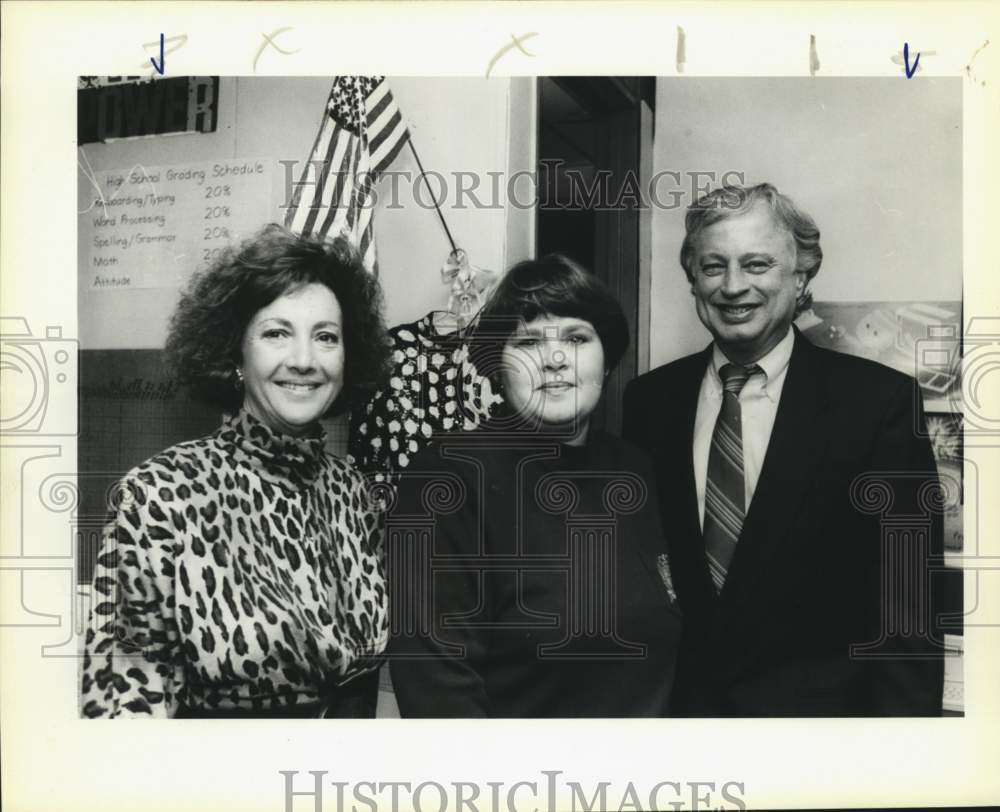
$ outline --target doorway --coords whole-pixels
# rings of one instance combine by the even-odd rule
[[[650,227],[649,211],[633,193],[649,182],[652,147],[652,127],[656,81],[651,77],[543,77],[538,80],[538,158],[539,202],[536,218],[536,256],[559,251],[579,263],[603,280],[620,301],[629,324],[631,343],[618,366],[607,379],[604,398],[591,419],[591,426],[620,436],[621,402],[625,383],[648,368]]]

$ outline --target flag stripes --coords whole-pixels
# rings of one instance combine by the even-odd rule
[[[401,114],[383,77],[342,76],[335,79],[312,151],[295,187],[285,217],[285,226],[302,234],[324,237],[328,234],[343,235],[355,243],[369,270],[377,270],[372,215],[375,202],[375,184],[410,137]]]

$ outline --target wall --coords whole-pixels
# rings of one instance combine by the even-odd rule
[[[392,80],[393,93],[410,124],[414,143],[425,170],[442,173],[448,191],[442,208],[456,245],[466,250],[473,265],[499,271],[508,265],[507,236],[509,225],[512,257],[525,250],[525,242],[533,243],[533,233],[520,210],[508,207],[503,193],[494,202],[486,172],[503,172],[502,193],[506,188],[506,178],[527,161],[533,161],[533,138],[526,142],[519,137],[534,121],[533,81],[522,79],[443,79],[401,78]],[[391,170],[412,175],[412,183],[402,174],[399,183],[401,207],[390,209],[388,181],[384,182],[375,217],[375,230],[381,277],[386,293],[389,324],[409,321],[447,305],[449,288],[442,284],[439,271],[451,249],[426,187],[412,193],[420,171],[410,148],[403,149]],[[481,186],[470,195],[457,195],[455,173],[472,173],[461,181],[468,188],[479,178]],[[435,177],[430,183],[436,197],[442,182]],[[507,144],[520,145],[512,153]],[[484,207],[478,208],[473,199],[481,201]]]
[[[686,173],[744,171],[747,183],[770,181],[812,215],[821,229],[824,263],[812,286],[816,300],[956,300],[962,297],[962,110],[962,79],[930,78],[909,82],[893,78],[816,78],[742,79],[684,78],[658,80],[653,172],[681,171],[681,183],[664,176],[656,189],[664,204],[683,195],[677,207],[653,209],[650,364],[654,367],[704,347],[711,338],[696,317],[687,281],[677,259],[684,234],[684,209],[692,200],[692,180],[705,191],[710,184],[704,176],[693,179]]]
[[[284,170],[277,160],[305,160],[309,155],[331,84],[331,77],[221,79],[218,127],[215,133],[157,137],[84,146],[82,150],[93,171],[222,159],[265,158],[273,160],[271,202],[275,221],[283,219],[279,206],[285,198]],[[443,173],[453,187],[452,172],[508,172],[534,165],[534,138],[522,135],[534,131],[535,107],[534,80],[525,78],[461,79],[408,77],[389,79],[391,88],[410,129],[425,169]],[[375,219],[375,232],[389,325],[413,319],[447,304],[447,289],[441,284],[439,270],[450,248],[435,212],[415,204],[410,183],[401,177],[399,207],[389,208],[387,180],[380,183]],[[155,349],[163,346],[168,318],[178,297],[176,290],[79,291],[79,334],[82,349]],[[464,208],[456,208],[453,194],[444,213],[454,236],[476,265],[497,270],[529,254],[534,244],[533,218],[522,211],[509,211],[501,194],[498,205],[477,210],[467,199]],[[390,169],[416,175],[416,161],[406,147]],[[81,172],[78,196],[78,212],[89,207],[92,192]],[[78,246],[78,262],[85,263],[86,246]]]

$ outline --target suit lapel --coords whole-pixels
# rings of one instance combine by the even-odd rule
[[[826,381],[814,358],[813,346],[796,330],[795,342],[765,458],[752,501],[720,597],[724,604],[745,601],[774,556],[788,540],[790,526],[821,464],[829,437],[823,417],[830,401],[826,394]]]
[[[705,604],[714,604],[716,596],[709,572],[701,530],[693,464],[693,439],[699,392],[704,375],[710,361],[712,348],[711,344],[705,351],[691,357],[664,389],[661,397],[664,442],[660,448],[649,450],[657,457],[660,485],[660,503],[663,507],[663,519],[671,565],[675,575],[674,580],[682,606],[685,610],[701,615],[707,608]]]

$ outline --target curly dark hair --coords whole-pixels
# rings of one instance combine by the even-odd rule
[[[241,406],[244,392],[237,385],[236,368],[241,362],[241,345],[246,329],[256,313],[290,290],[312,283],[321,283],[333,292],[341,306],[345,355],[344,387],[326,415],[338,414],[362,404],[387,379],[391,352],[382,313],[383,299],[380,284],[366,269],[357,250],[343,237],[326,240],[298,235],[277,224],[270,224],[236,249],[226,249],[210,268],[196,274],[184,290],[171,319],[165,350],[166,363],[179,382],[187,386],[194,398],[233,412]]]
[[[600,339],[604,351],[606,368],[611,371],[621,359],[630,342],[628,322],[619,303],[607,286],[596,276],[564,255],[553,253],[538,259],[526,260],[516,264],[505,274],[478,315],[470,331],[469,354],[478,371],[496,383],[503,347],[522,321],[527,322],[543,315],[579,318],[592,324]]]

